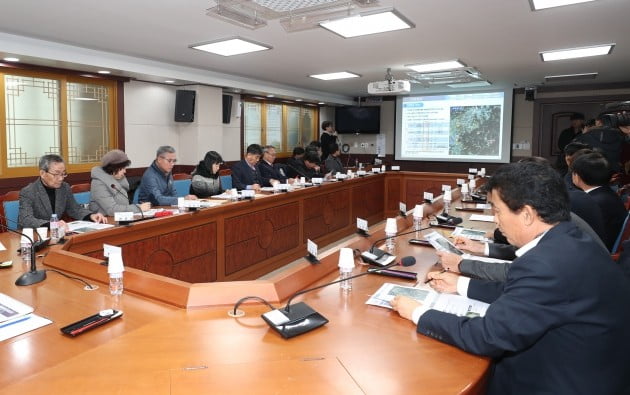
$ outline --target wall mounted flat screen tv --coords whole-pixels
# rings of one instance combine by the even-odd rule
[[[335,128],[339,134],[354,134],[358,133],[367,134],[376,134],[380,133],[380,106],[364,106],[362,107],[349,106],[345,107],[337,107],[335,110]]]

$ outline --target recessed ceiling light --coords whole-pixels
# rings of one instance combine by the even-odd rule
[[[323,105],[327,103],[324,102],[318,102],[318,105]]]
[[[487,81],[475,81],[471,82],[458,83],[450,84],[446,85],[451,88],[465,88],[482,87],[491,86],[491,83]]]
[[[334,80],[338,79],[355,78],[360,77],[360,75],[353,73],[345,71],[341,72],[335,72],[331,73],[319,74],[309,75],[309,77],[318,79],[323,80]]]
[[[594,0],[530,0],[531,6],[533,11],[539,10],[556,7],[569,5],[589,2],[596,1]]]
[[[467,66],[458,60],[451,60],[453,61],[436,62],[432,63],[420,64],[416,64],[404,65],[408,68],[420,73],[427,72],[431,72],[456,69],[463,68]]]
[[[166,80],[163,82],[171,84],[176,82],[173,80]]]
[[[272,98],[276,96],[272,94],[271,94],[266,95],[267,98]]]
[[[5,61],[10,62],[19,62],[20,59],[16,57],[6,57],[2,59]]]
[[[591,73],[586,73],[570,74],[560,75],[544,76],[545,80],[551,82],[555,82],[569,80],[595,79],[599,73],[593,72]]]
[[[103,75],[110,74],[110,71],[106,70],[99,70],[98,73],[101,74],[105,74]]]
[[[570,59],[594,56],[606,55],[611,53],[616,43],[587,47],[558,50],[539,52],[543,61],[552,61]]]
[[[296,102],[301,102],[304,100],[302,99],[295,99]]]
[[[343,37],[347,38],[412,28],[416,26],[405,18],[394,9],[390,9],[366,13],[335,20],[320,22],[319,25],[326,29]]]
[[[190,46],[191,48],[224,56],[230,56],[254,52],[271,49],[272,47],[267,45],[248,40],[238,37],[232,37],[234,38],[223,39],[215,41],[197,44]]]

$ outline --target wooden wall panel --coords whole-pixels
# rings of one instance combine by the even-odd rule
[[[161,249],[168,251],[176,262],[178,262],[198,256],[216,250],[216,223],[213,222],[208,224],[187,229],[176,232],[165,234],[159,238],[159,244]]]
[[[348,189],[342,189],[332,193],[319,195],[309,198],[304,199],[304,206],[303,210],[304,222],[304,243],[308,239],[314,240],[329,233],[342,229],[349,225],[349,193]]]
[[[180,280],[195,283],[211,282],[216,281],[216,253],[211,252],[174,265],[172,273],[170,277]]]
[[[230,218],[226,218],[224,223],[226,244],[225,249],[225,275],[229,276],[249,267],[257,264],[266,259],[298,247],[299,243],[298,237],[299,233],[299,204],[295,202],[253,212]]]
[[[355,221],[357,217],[368,220],[369,225],[376,223],[384,218],[384,178],[380,178],[374,181],[358,184],[352,188],[352,216],[351,220]]]

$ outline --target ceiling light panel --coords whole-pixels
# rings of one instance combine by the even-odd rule
[[[234,37],[217,41],[197,44],[190,46],[191,48],[224,56],[231,56],[248,53],[271,49],[273,47],[267,45],[248,40],[238,37]]]
[[[331,73],[319,74],[309,75],[309,77],[318,79],[323,80],[335,80],[340,79],[355,78],[360,77],[360,75],[353,73],[345,71],[341,72],[335,72]]]
[[[451,61],[437,62],[433,63],[423,64],[417,64],[405,65],[405,67],[420,73],[429,72],[433,72],[447,70],[452,70],[466,67],[464,64],[457,60],[453,60]]]
[[[361,14],[341,19],[321,22],[320,26],[337,34],[345,38],[349,38],[392,31],[414,28],[416,26],[396,11],[397,10],[388,10],[366,13]]]
[[[544,9],[557,7],[570,5],[583,3],[595,1],[596,0],[530,0],[531,8],[535,11]]]
[[[539,52],[543,61],[553,61],[571,59],[595,56],[606,55],[611,53],[615,45],[614,43],[612,44],[608,44],[596,46],[549,51]]]

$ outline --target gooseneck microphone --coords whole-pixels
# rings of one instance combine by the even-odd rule
[[[415,257],[409,256],[401,259],[401,261],[392,263],[381,268],[370,270],[348,277],[296,292],[288,300],[284,308],[279,309],[274,307],[259,297],[253,296],[244,297],[236,303],[233,310],[230,310],[229,314],[234,317],[238,317],[237,308],[245,301],[251,299],[256,299],[266,304],[272,310],[263,314],[262,318],[270,327],[278,332],[285,339],[291,338],[310,331],[326,324],[328,320],[305,303],[301,302],[291,305],[292,300],[298,296],[319,289],[348,280],[379,272],[390,268],[394,266],[400,265],[405,267],[414,265],[416,262]]]
[[[288,300],[285,306],[284,311],[289,312],[291,307],[290,303],[295,297],[306,293],[315,290],[329,286],[343,281],[352,279],[364,276],[368,274],[377,273],[395,266],[402,266],[406,267],[415,265],[416,259],[412,256],[407,256],[402,258],[399,262],[393,262],[387,265],[380,268],[375,268],[369,269],[365,272],[361,273],[342,279],[331,282],[315,287],[299,291],[293,294]]]
[[[419,231],[430,229],[430,225],[429,227],[419,228],[421,229],[401,233],[397,233],[397,234],[393,236],[389,236],[376,240],[371,246],[367,253],[374,255],[374,259],[371,259],[371,256],[367,257],[362,254],[361,256],[368,259],[374,261],[381,258],[386,252],[380,249],[376,248],[377,244],[383,241],[401,236],[410,234],[415,233]]]
[[[35,284],[41,282],[46,279],[46,274],[45,270],[37,270],[36,263],[36,244],[31,237],[21,232],[11,229],[7,226],[1,223],[1,226],[8,231],[24,237],[29,240],[31,244],[30,250],[31,259],[30,266],[30,270],[26,273],[22,274],[15,282],[16,285],[21,286],[25,286]],[[6,217],[3,217],[6,221],[15,222],[10,219]],[[38,241],[38,243],[42,244],[42,241]]]
[[[128,196],[127,196],[120,191],[120,189],[114,184],[110,184],[111,188],[117,192],[117,193],[126,198],[128,202],[129,199]],[[142,219],[145,219],[144,214],[139,204],[133,204],[139,209]]]

